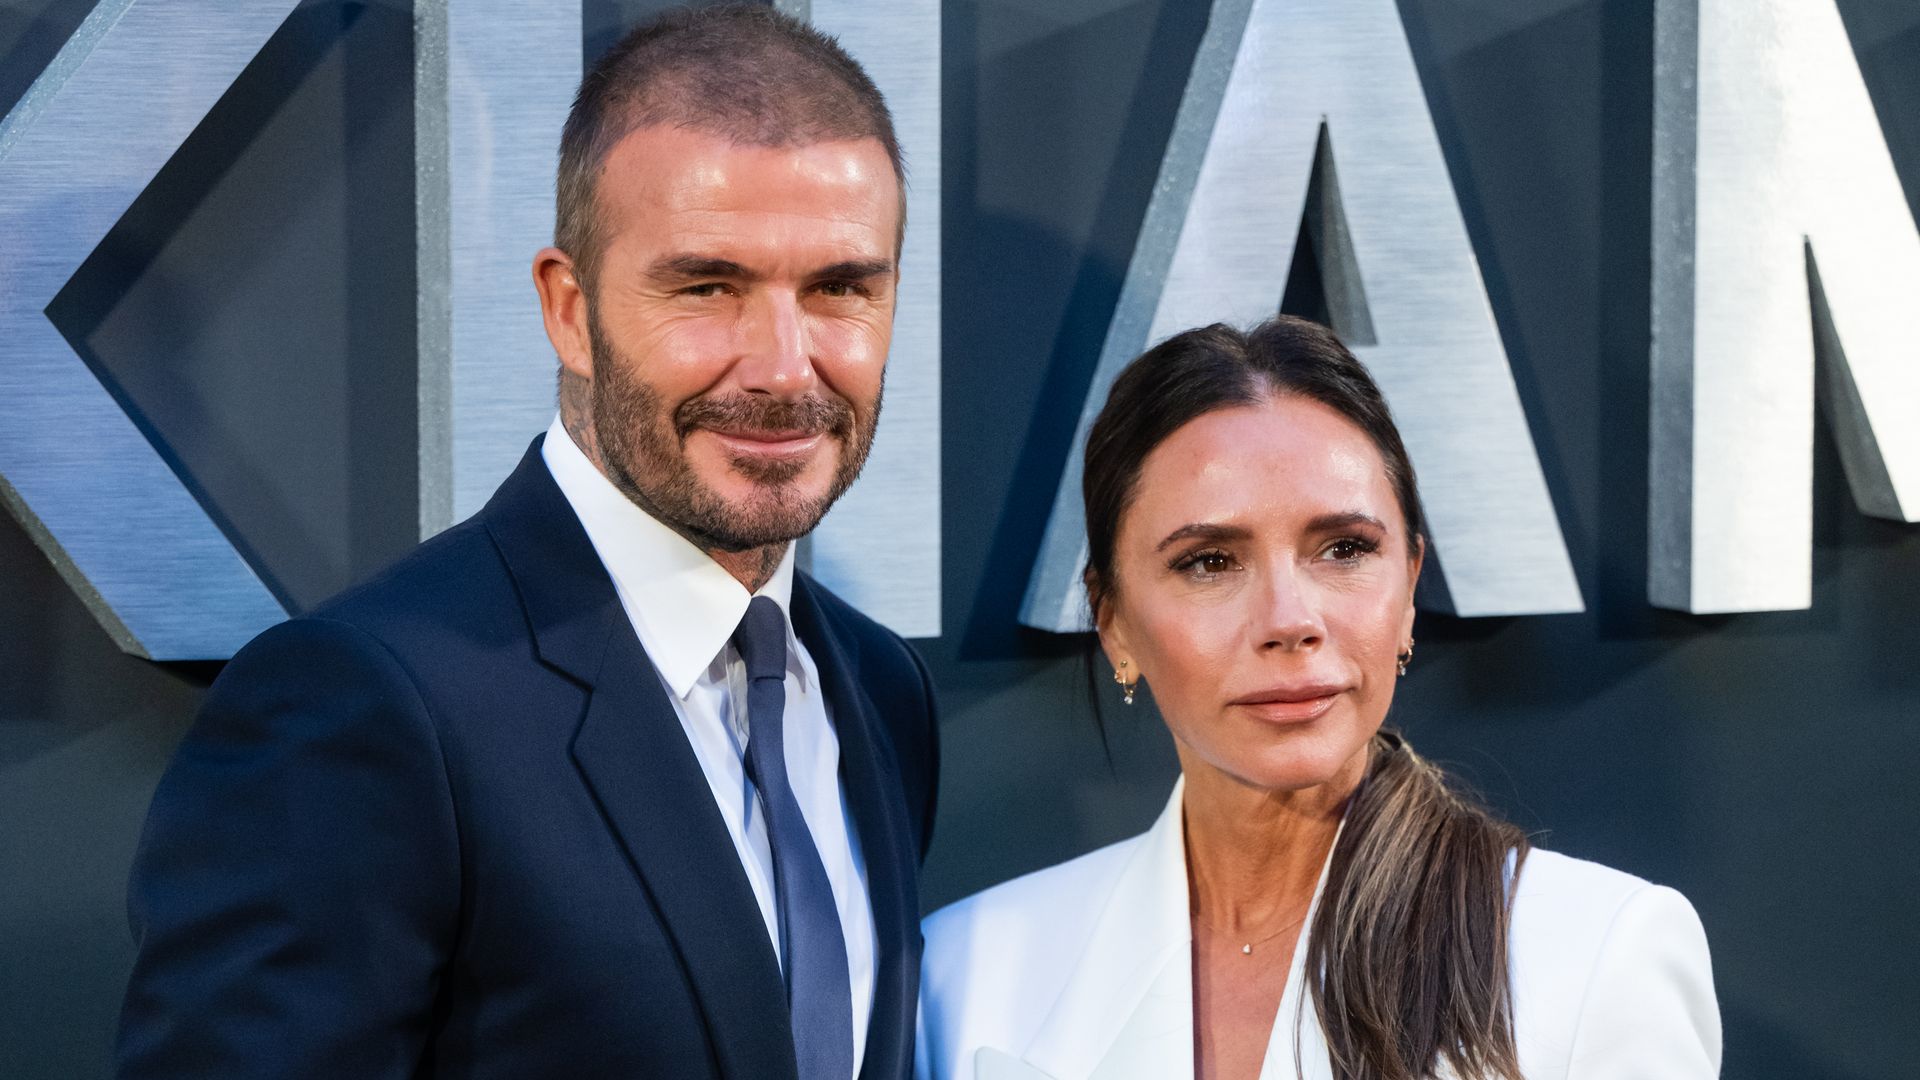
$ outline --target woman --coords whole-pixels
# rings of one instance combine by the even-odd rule
[[[1245,334],[1221,325],[1183,333],[1143,355],[1120,376],[1089,437],[1083,487],[1090,550],[1085,582],[1100,642],[1126,702],[1148,685],[1174,737],[1182,775],[1160,820],[1144,835],[991,889],[933,915],[926,924],[919,1073],[930,1080],[1246,1078],[1691,1078],[1717,1075],[1721,1032],[1703,931],[1679,893],[1588,862],[1530,848],[1522,831],[1449,791],[1443,775],[1381,726],[1412,653],[1413,594],[1427,548],[1413,469],[1379,392],[1360,363],[1323,327],[1281,316]]]

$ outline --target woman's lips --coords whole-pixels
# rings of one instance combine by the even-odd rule
[[[1344,688],[1330,685],[1273,688],[1235,699],[1229,704],[1246,709],[1261,719],[1273,723],[1303,723],[1319,718],[1330,710]]]

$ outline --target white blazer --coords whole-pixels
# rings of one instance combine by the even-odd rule
[[[1183,785],[1177,783],[1167,807],[1148,833],[1006,883],[938,911],[926,920],[917,1069],[920,1080],[1179,1080],[1192,1077],[1194,1051],[1189,900],[1181,814]],[[1717,1076],[1721,1057],[1721,1029],[1704,932],[1692,907],[1678,892],[1596,864],[1536,849],[1526,858],[1513,899],[1509,952],[1519,1062],[1527,1080],[1683,1080]],[[1260,1080],[1331,1080],[1330,1058],[1304,981],[1305,932],[1294,952]]]

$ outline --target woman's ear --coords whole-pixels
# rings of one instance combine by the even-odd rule
[[[1124,620],[1119,617],[1111,592],[1101,587],[1094,571],[1088,570],[1085,581],[1092,610],[1094,628],[1102,649],[1112,667],[1119,669],[1123,663],[1132,664],[1133,654],[1128,642]]]
[[[1101,648],[1112,667],[1118,669],[1125,665],[1131,667],[1133,660],[1133,653],[1127,646],[1123,635],[1112,631],[1099,631],[1098,635]]]
[[[1415,537],[1410,556],[1409,583],[1409,593],[1400,636],[1403,642],[1410,641],[1416,613],[1415,599],[1418,581],[1423,568],[1426,543],[1424,536]]]

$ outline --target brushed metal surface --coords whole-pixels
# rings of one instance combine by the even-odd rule
[[[1214,5],[1091,386],[1022,611],[1024,624],[1063,633],[1086,626],[1079,578],[1086,556],[1079,484],[1086,433],[1120,368],[1146,347],[1188,327],[1223,321],[1249,326],[1278,310],[1304,213],[1313,210],[1316,234],[1342,237],[1331,275],[1332,306],[1389,399],[1421,480],[1434,548],[1434,592],[1426,601],[1462,617],[1581,611],[1582,601],[1394,0],[1219,0]],[[1338,164],[1322,178],[1320,208],[1306,205],[1318,160]]]
[[[499,0],[420,0],[415,6],[420,535],[428,536],[476,512],[515,465],[531,437],[546,426],[555,408],[555,365],[530,277],[531,257],[551,240],[559,137],[582,71],[582,31],[579,4],[518,4]]]
[[[1909,523],[1920,519],[1920,237],[1839,13],[1831,0],[1660,0],[1656,8],[1649,544],[1649,599],[1658,606],[1699,613],[1794,609],[1810,606],[1812,445],[1815,400],[1827,409],[1856,502],[1867,513]]]
[[[239,0],[214,6],[193,0],[102,0],[0,126],[0,369],[0,496],[122,649],[160,660],[221,659],[286,614],[252,569],[45,315],[47,305],[294,8],[296,0]]]
[[[897,0],[881,6],[859,0],[811,0],[812,24],[835,36],[865,68],[887,100],[907,162],[909,208],[883,411],[875,446],[861,478],[824,519],[807,546],[812,573],[861,610],[906,637],[938,637],[941,631],[941,424],[940,387],[941,255],[941,7],[939,0]]]

